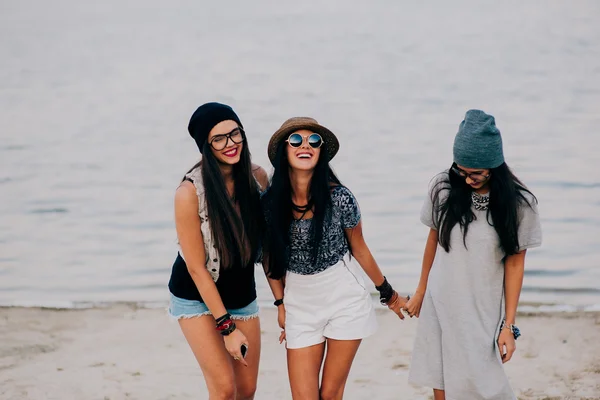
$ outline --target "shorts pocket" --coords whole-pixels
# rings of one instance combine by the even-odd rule
[[[358,285],[363,291],[367,291],[364,281],[357,271],[353,271],[353,266],[348,264],[344,263],[343,267],[351,277],[349,277],[351,285]]]

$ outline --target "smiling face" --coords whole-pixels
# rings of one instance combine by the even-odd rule
[[[309,137],[314,133],[307,130],[300,130],[293,133],[288,137],[287,156],[290,167],[294,169],[308,171],[313,170],[316,166],[320,156],[321,148],[319,147],[314,147],[309,144]],[[289,143],[297,144],[298,140],[294,141],[293,139],[298,139],[297,136],[292,135],[299,135],[303,138],[301,143],[298,147],[294,147]]]
[[[235,121],[231,120],[227,120],[221,122],[213,127],[208,136],[208,143],[210,144],[211,150],[214,156],[220,163],[232,165],[239,162],[244,144],[244,136],[243,132]]]

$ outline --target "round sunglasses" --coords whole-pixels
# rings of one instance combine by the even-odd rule
[[[301,147],[305,139],[306,139],[309,146],[315,149],[321,147],[323,143],[322,137],[318,133],[313,133],[306,138],[301,135],[297,133],[292,133],[286,140],[291,147],[296,148]]]

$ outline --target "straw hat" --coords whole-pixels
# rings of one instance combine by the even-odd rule
[[[294,117],[285,121],[282,125],[272,136],[269,142],[268,149],[268,155],[271,162],[274,166],[274,162],[279,144],[282,140],[286,140],[291,133],[301,130],[306,130],[320,134],[323,140],[326,145],[328,161],[330,161],[335,156],[339,149],[339,142],[336,136],[327,128],[319,124],[315,119],[308,117]]]

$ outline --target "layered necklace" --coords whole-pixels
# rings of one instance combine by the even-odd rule
[[[300,214],[301,214],[299,218],[293,217],[297,221],[302,220],[308,212],[309,211],[313,208],[313,203],[314,202],[310,201],[305,205],[303,206],[299,206],[292,202],[292,209],[296,212]]]
[[[488,210],[489,206],[489,199],[490,201],[489,195],[483,195],[476,193],[478,192],[473,191],[471,195],[472,201],[472,203],[476,210],[480,211],[484,211]]]

